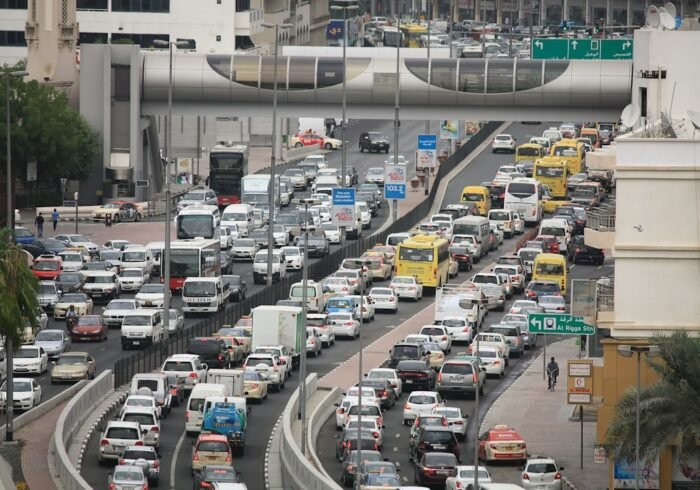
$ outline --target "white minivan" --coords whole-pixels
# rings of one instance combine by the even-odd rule
[[[323,312],[328,296],[323,291],[322,284],[309,279],[307,282],[307,297],[308,311],[313,312]],[[289,299],[301,301],[303,297],[303,282],[296,282],[290,288]]]
[[[121,326],[121,341],[122,349],[126,350],[130,347],[144,347],[155,344],[163,338],[163,328],[161,314],[161,310],[157,309],[136,309],[125,313]]]
[[[200,432],[204,413],[204,405],[207,397],[220,397],[231,396],[227,386],[223,384],[213,383],[200,383],[193,387],[188,400],[186,409],[185,418],[186,423],[185,427],[188,434]]]
[[[253,207],[249,204],[231,204],[225,208],[221,216],[220,226],[223,228],[233,225],[237,225],[238,229],[239,237],[247,237],[249,232],[253,230]]]
[[[121,252],[121,269],[130,268],[141,268],[147,275],[151,275],[153,267],[153,257],[151,251],[145,247],[130,247]]]
[[[163,251],[165,245],[163,241],[157,241],[153,242],[149,242],[146,246],[146,250],[147,248],[150,252],[152,257],[152,265],[151,276],[160,276],[161,270],[161,255]]]
[[[229,298],[231,292],[229,283],[222,280],[221,276],[213,277],[189,277],[185,279],[182,292],[182,311],[185,317],[193,313],[215,313],[223,309],[226,302]]]
[[[570,238],[567,221],[559,219],[552,218],[550,219],[543,219],[540,224],[539,235],[548,235],[555,236],[559,244],[561,253],[566,254],[568,243]]]

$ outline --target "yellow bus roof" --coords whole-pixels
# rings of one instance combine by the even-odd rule
[[[446,244],[450,243],[444,238],[439,236],[433,235],[422,234],[418,234],[403,241],[398,246],[430,247],[430,248],[441,245],[444,243]]]
[[[565,258],[562,254],[546,253],[541,253],[535,256],[535,262],[544,262],[542,261],[553,263],[551,262],[558,263],[565,262]]]
[[[567,161],[558,156],[553,156],[549,155],[536,160],[535,161],[535,165],[538,166],[544,165],[547,166],[562,166],[567,165]]]
[[[488,188],[487,188],[483,186],[465,186],[463,189],[462,193],[471,192],[489,192]]]

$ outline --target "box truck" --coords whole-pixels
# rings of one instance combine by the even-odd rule
[[[299,353],[305,352],[305,327],[302,323],[302,313],[300,307],[263,305],[252,309],[253,330],[252,341],[253,347],[264,345],[285,345],[292,353],[292,367],[297,368],[300,360]]]

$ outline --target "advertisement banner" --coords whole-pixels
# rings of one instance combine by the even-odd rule
[[[689,451],[681,456],[675,447],[672,458],[673,465],[671,490],[696,490],[700,489],[700,449],[693,451]]]
[[[635,465],[633,461],[621,460],[615,460],[614,465],[614,477],[613,486],[614,490],[631,489],[635,488]],[[639,469],[640,489],[651,490],[659,490],[659,457],[651,459],[646,459],[640,463]]]
[[[384,193],[385,199],[395,199],[400,200],[406,198],[406,165],[386,165],[385,170],[385,178]]]
[[[420,149],[416,151],[417,157],[417,170],[427,168],[435,168],[437,160],[437,154],[436,150],[430,150]]]
[[[465,121],[465,134],[466,138],[470,138],[478,133],[480,129],[480,123],[477,121]]]
[[[449,140],[453,139],[455,140],[459,138],[459,120],[440,120],[440,139],[445,139]]]
[[[356,222],[355,207],[355,189],[351,188],[337,188],[332,190],[332,200],[333,204],[332,209],[332,223],[338,226],[355,226]]]

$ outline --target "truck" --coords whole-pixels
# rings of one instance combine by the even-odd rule
[[[243,397],[245,393],[244,386],[244,369],[209,369],[207,372],[206,382],[211,383],[222,384],[228,387],[230,393],[237,397]]]
[[[301,353],[305,352],[305,346],[306,336],[305,327],[302,322],[302,313],[300,307],[290,306],[282,306],[264,305],[252,309],[253,330],[252,345],[285,345],[292,353],[292,369],[298,368]]]
[[[436,289],[435,298],[435,306],[434,321],[441,321],[449,317],[456,317],[465,318],[472,328],[478,328],[482,325],[486,312],[485,304],[486,300],[483,292],[476,288],[471,286],[459,284],[447,284]]]
[[[232,450],[237,450],[240,456],[244,456],[247,430],[247,419],[248,413],[246,399],[242,397],[231,396],[221,397],[207,397],[203,406],[204,414],[202,425],[202,432],[207,432],[225,435]]]
[[[257,203],[269,203],[269,194],[271,190],[271,180],[272,178],[270,174],[253,174],[247,175],[241,179],[242,193],[241,199],[242,203],[254,205]],[[280,204],[280,183],[279,176],[276,176],[274,190],[275,208],[278,208]]]

